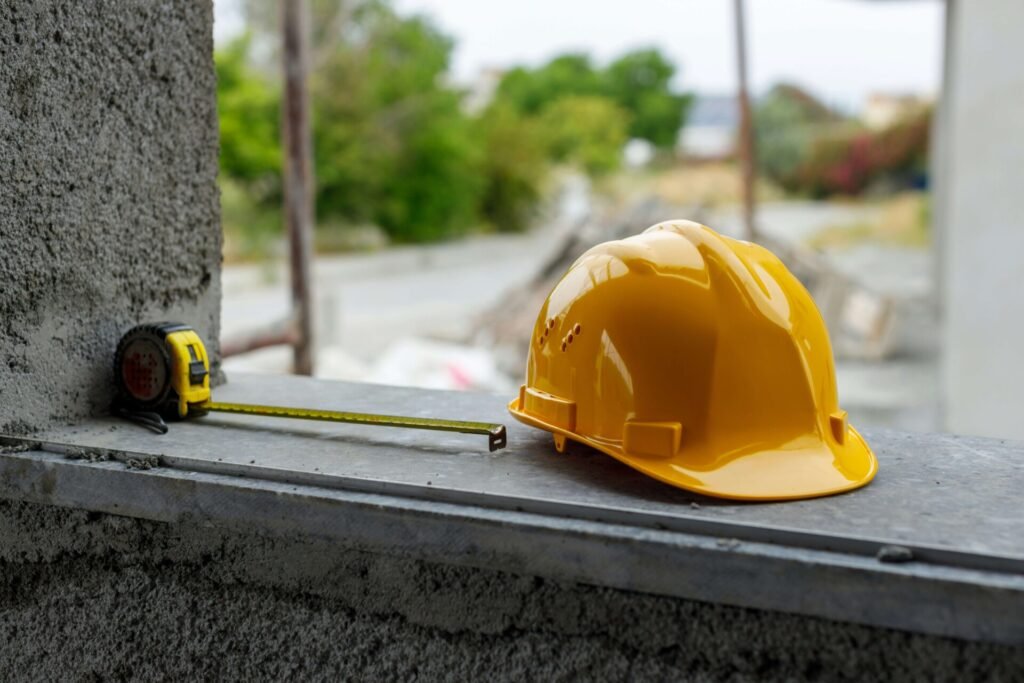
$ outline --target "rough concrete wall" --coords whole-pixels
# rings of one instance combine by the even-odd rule
[[[215,354],[218,334],[221,244],[217,188],[217,129],[212,51],[212,6],[209,0],[0,0],[0,432],[17,432],[106,410],[110,401],[112,353],[121,333],[137,322],[179,318],[196,326]]]
[[[793,680],[1024,680],[1024,650],[921,636],[800,617],[663,598],[371,554],[308,538],[280,539],[4,501],[0,507],[0,678],[108,680],[160,679],[487,680]]]

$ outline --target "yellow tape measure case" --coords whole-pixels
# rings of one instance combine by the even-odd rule
[[[114,368],[117,406],[130,411],[155,412],[167,418],[183,418],[196,410],[198,405],[210,401],[209,372],[209,361],[206,350],[198,334],[190,327],[180,323],[166,322],[136,326],[123,336],[116,351]]]

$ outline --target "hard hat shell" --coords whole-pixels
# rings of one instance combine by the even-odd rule
[[[531,340],[525,384],[508,408],[518,420],[553,433],[560,452],[567,438],[587,444],[656,479],[681,488],[723,498],[757,500],[797,499],[837,493],[866,485],[878,471],[876,457],[839,408],[832,353],[825,324],[808,292],[773,253],[759,246],[725,237],[691,221],[671,221],[657,224],[636,237],[600,244],[583,254],[556,285],[540,311]]]

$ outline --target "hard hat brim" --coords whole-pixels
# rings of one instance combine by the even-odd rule
[[[619,443],[602,441],[571,432],[546,422],[519,409],[519,400],[515,399],[507,405],[510,412],[518,421],[592,447],[651,477],[669,485],[708,496],[734,500],[771,501],[803,499],[836,494],[862,487],[873,479],[878,469],[877,459],[865,441],[855,429],[849,427],[844,445],[831,444],[816,435],[808,435],[802,439],[775,447],[754,449],[716,459],[714,454],[692,453],[687,457],[685,447],[677,457],[665,458],[639,457],[625,453]],[[687,466],[686,462],[715,462],[714,466],[697,468]]]

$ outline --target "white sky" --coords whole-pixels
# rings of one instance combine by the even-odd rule
[[[484,68],[541,63],[554,55],[572,50],[590,52],[600,63],[635,47],[658,46],[683,67],[679,86],[696,92],[717,93],[731,91],[736,83],[731,0],[504,0],[394,0],[400,12],[427,14],[456,41],[453,66],[455,80],[468,83]],[[868,93],[876,91],[934,94],[940,86],[944,3],[940,0],[748,0],[748,41],[752,86],[759,93],[781,79],[804,84],[833,104],[857,110]],[[215,37],[220,41],[243,29],[234,0],[215,0]]]

